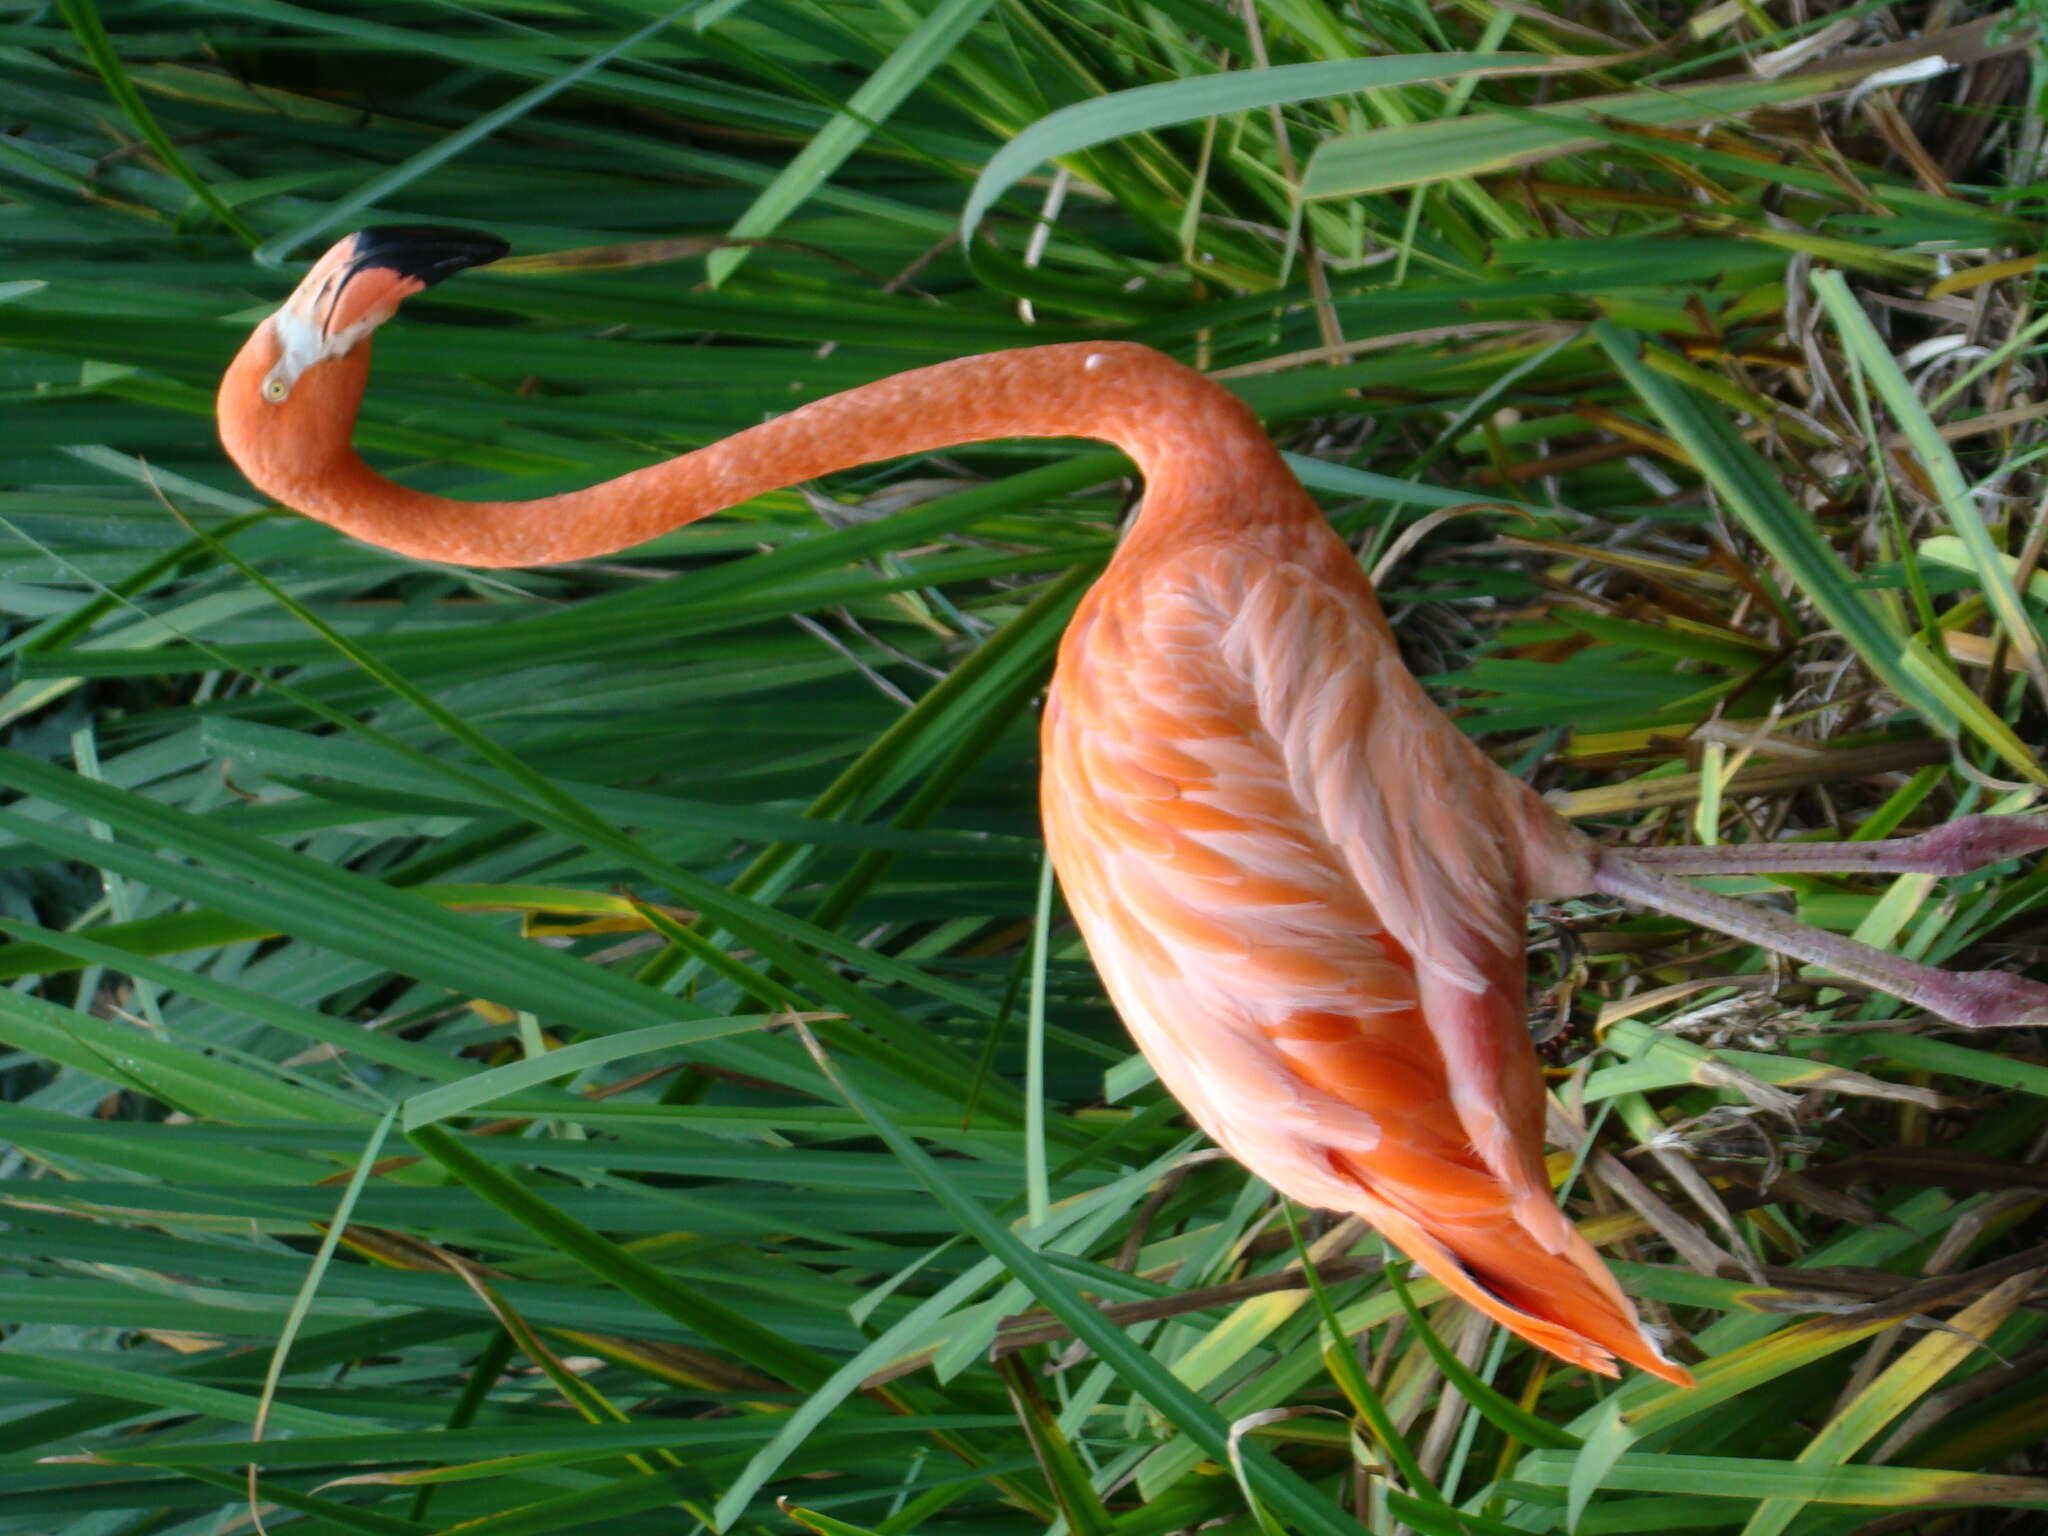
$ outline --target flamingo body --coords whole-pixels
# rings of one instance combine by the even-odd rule
[[[772,488],[875,460],[997,437],[1091,436],[1117,443],[1139,464],[1147,489],[1138,521],[1065,634],[1043,724],[1043,811],[1054,867],[1114,1003],[1161,1079],[1216,1142],[1287,1196],[1364,1217],[1454,1293],[1543,1349],[1609,1375],[1618,1356],[1677,1383],[1690,1380],[1651,1343],[1608,1271],[1555,1205],[1541,1162],[1543,1087],[1525,1022],[1523,909],[1530,896],[1588,890],[1591,845],[1469,743],[1406,672],[1369,584],[1246,407],[1221,387],[1147,347],[1073,342],[936,364],[819,401],[723,441],[583,491],[521,503],[463,503],[404,489],[369,470],[349,445],[374,330],[406,294],[460,266],[492,259],[494,241],[462,231],[368,230],[329,251],[278,315],[258,326],[222,382],[218,412],[224,444],[256,486],[354,536],[425,559],[518,566],[608,554]]]
[[[1523,910],[1532,886],[1581,888],[1567,873],[1587,856],[1576,834],[1488,760],[1427,700],[1403,666],[1359,566],[1275,457],[1276,474],[1244,488],[1230,535],[1176,537],[1177,518],[1137,532],[1085,600],[1065,636],[1043,724],[1042,818],[1062,888],[1118,1012],[1164,1084],[1219,1145],[1276,1188],[1305,1203],[1359,1214],[1465,1301],[1562,1358],[1610,1373],[1614,1355],[1674,1380],[1687,1379],[1648,1340],[1605,1266],[1557,1208],[1541,1163],[1543,1089],[1525,1017]]]

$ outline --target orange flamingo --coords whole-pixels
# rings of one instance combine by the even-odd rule
[[[1105,341],[1043,346],[923,367],[819,401],[705,448],[577,492],[517,503],[464,503],[406,489],[370,471],[350,445],[376,327],[426,284],[505,254],[496,238],[434,227],[383,227],[348,237],[322,257],[279,313],[259,324],[223,378],[217,407],[223,444],[256,487],[350,535],[416,558],[478,566],[534,565],[607,555],[771,489],[876,460],[1002,437],[1095,437],[1123,448],[1145,477],[1144,509],[1064,637],[1043,720],[1043,815],[1054,866],[1112,1000],[1159,1076],[1210,1137],[1288,1197],[1362,1216],[1458,1297],[1561,1359],[1614,1375],[1616,1356],[1677,1384],[1691,1380],[1649,1337],[1605,1266],[1557,1206],[1541,1158],[1544,1093],[1525,1018],[1524,907],[1532,899],[1604,893],[1757,941],[1970,1026],[2048,1021],[2048,988],[1998,972],[1954,974],[1916,965],[1670,878],[1673,873],[1737,869],[1960,870],[2048,845],[2048,817],[1973,818],[1897,843],[1603,852],[1497,767],[1442,714],[1404,668],[1370,585],[1245,405],[1225,389],[1145,346]]]

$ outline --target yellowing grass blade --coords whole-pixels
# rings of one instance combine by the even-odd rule
[[[1919,542],[1916,549],[1923,560],[1961,571],[1976,570],[1969,547],[1961,537],[1949,533],[1929,537]],[[2036,601],[2048,603],[2048,571],[2037,570],[2030,574],[2026,595]],[[2001,553],[1998,558],[2000,566],[2010,581],[2016,581],[2019,564],[2018,557]]]
[[[1696,1386],[1690,1390],[1673,1389],[1624,1412],[1624,1421],[1637,1439],[1650,1435],[1863,1340],[1901,1320],[1903,1313],[1873,1306],[1849,1315],[1813,1317],[1731,1350],[1694,1368]]]
[[[2048,1479],[1932,1468],[1850,1465],[1815,1467],[1765,1459],[1658,1452],[1632,1452],[1620,1455],[1606,1471],[1604,1486],[1612,1490],[1684,1496],[1698,1500],[1799,1496],[1820,1503],[1881,1508],[1939,1505],[1953,1508],[2010,1507],[2033,1509],[2048,1507]],[[1573,1474],[1573,1455],[1545,1449],[1523,1459],[1516,1467],[1516,1480],[1540,1487],[1564,1486]]]
[[[1912,1346],[1824,1426],[1795,1460],[1795,1464],[1819,1467],[1841,1465],[1888,1424],[1935,1387],[1947,1373],[1984,1345],[2029,1293],[2043,1271],[2033,1270],[2011,1277],[1952,1317],[1943,1331],[1931,1333]],[[1778,1536],[1807,1504],[1804,1497],[1771,1498],[1760,1505],[1744,1529],[1743,1536]]]
[[[1903,647],[1900,658],[1903,669],[1950,711],[1971,734],[1994,749],[2011,766],[2035,784],[2048,785],[2048,778],[2036,753],[1958,677],[1952,669],[1940,662],[1926,646],[1915,639]]]

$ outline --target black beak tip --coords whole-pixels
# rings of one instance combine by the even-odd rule
[[[390,269],[430,287],[464,269],[497,261],[509,253],[510,244],[495,235],[454,227],[427,225],[384,225],[365,228],[356,235],[355,264]]]

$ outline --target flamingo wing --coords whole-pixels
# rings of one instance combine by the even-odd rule
[[[1504,776],[1428,698],[1407,669],[1368,589],[1346,551],[1342,566],[1278,561],[1251,576],[1224,635],[1221,655],[1256,703],[1260,722],[1279,748],[1291,790],[1314,817],[1357,887],[1411,961],[1421,1012],[1443,1063],[1451,1107],[1483,1162],[1514,1198],[1517,1219],[1550,1253],[1562,1252],[1571,1239],[1571,1226],[1555,1203],[1542,1162],[1543,1094],[1529,1039],[1525,998],[1527,882],[1519,855],[1522,786]]]
[[[1560,1356],[1611,1373],[1614,1352],[1670,1375],[1605,1268],[1551,1200],[1540,1160],[1542,1086],[1523,1018],[1522,882],[1512,840],[1514,805],[1487,800],[1498,774],[1426,700],[1402,666],[1364,581],[1339,545],[1334,565],[1311,538],[1295,550],[1198,549],[1105,576],[1068,633],[1045,727],[1044,816],[1061,881],[1114,1002],[1164,1083],[1223,1148],[1291,1197],[1364,1216],[1454,1292]]]

